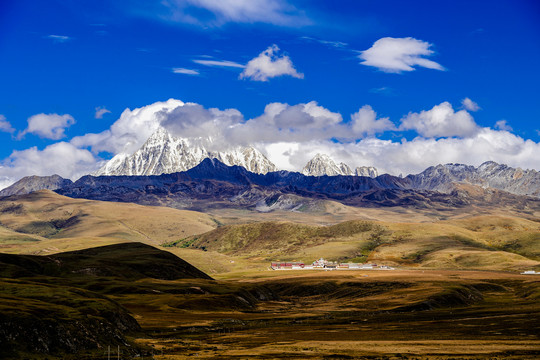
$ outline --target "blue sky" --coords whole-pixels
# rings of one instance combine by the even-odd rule
[[[74,179],[101,166],[104,161],[121,152],[135,151],[160,122],[153,115],[164,107],[159,104],[171,98],[197,104],[213,118],[211,126],[187,107],[180,117],[173,111],[180,103],[168,104],[166,115],[170,130],[179,136],[197,136],[197,130],[213,126],[222,146],[251,142],[280,167],[296,171],[318,151],[354,165],[373,165],[392,174],[415,172],[440,162],[462,162],[476,165],[489,160],[540,170],[540,106],[540,70],[540,4],[536,1],[367,1],[206,0],[128,1],[9,0],[0,2],[0,185],[6,185],[25,175],[57,173]],[[120,116],[125,109],[132,109],[147,107],[146,118]],[[236,109],[237,113],[218,113],[212,109]],[[131,142],[129,147],[121,146],[122,141]]]

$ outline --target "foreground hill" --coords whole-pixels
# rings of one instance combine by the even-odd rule
[[[108,296],[126,289],[125,282],[146,279],[166,280],[183,279],[196,279],[211,280],[209,276],[172,254],[141,243],[126,243],[46,256],[0,254],[0,358],[40,358],[45,357],[69,359],[95,358],[96,353],[102,353],[107,346],[123,346],[124,357],[145,352],[128,337],[142,330],[128,310]]]
[[[0,277],[18,278],[36,276],[73,277],[84,275],[107,277],[113,277],[128,280],[135,280],[145,278],[151,278],[169,280],[189,278],[211,279],[209,276],[172,254],[141,243],[123,243],[45,256],[4,254],[0,253]]]
[[[59,195],[51,191],[40,191],[25,195],[0,198],[0,251],[33,254],[37,254],[80,249],[101,245],[135,241],[156,245],[185,236],[204,232],[217,227],[216,220],[208,215],[191,211],[185,211],[161,207],[148,207],[132,204],[93,201],[89,200],[74,199]]]

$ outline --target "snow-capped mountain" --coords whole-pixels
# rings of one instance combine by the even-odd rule
[[[355,172],[354,175],[359,176],[364,176],[368,177],[375,178],[379,175],[378,172],[378,171],[375,167],[371,166],[363,166],[355,168]]]
[[[346,164],[342,162],[340,164],[336,164],[328,155],[319,153],[305,165],[302,171],[303,174],[309,176],[321,176],[325,175],[332,176],[342,175],[349,176],[365,176],[374,178],[378,176],[378,172],[376,168],[363,166],[361,167],[357,167],[354,171]]]
[[[105,175],[157,175],[185,171],[196,166],[206,158],[215,158],[228,165],[239,165],[251,172],[262,174],[276,170],[276,166],[257,150],[251,147],[237,147],[228,151],[221,152],[208,150],[203,146],[189,139],[174,137],[165,128],[158,128],[148,139],[141,148],[131,155],[123,153],[116,155],[101,168],[92,175],[98,176]]]

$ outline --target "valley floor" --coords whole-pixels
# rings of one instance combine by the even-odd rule
[[[242,306],[242,294],[237,292],[238,305],[221,303],[217,296],[200,294],[197,298],[200,305],[190,309],[187,304],[166,294],[136,295],[122,295],[113,297],[133,313],[147,335],[135,340],[140,344],[151,347],[156,359],[216,358],[227,359],[534,359],[540,358],[540,281],[536,277],[500,272],[462,271],[409,271],[399,270],[391,272],[345,272],[335,273],[305,272],[269,272],[252,277],[229,279],[225,283],[263,288],[278,294],[279,300],[264,299],[253,306]],[[204,294],[204,284],[198,284]]]

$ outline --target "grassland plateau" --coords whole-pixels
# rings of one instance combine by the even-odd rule
[[[110,346],[112,359],[120,348],[121,358],[185,359],[189,357],[239,359],[540,359],[540,277],[519,274],[524,270],[540,270],[540,222],[536,215],[520,212],[469,208],[457,211],[426,209],[417,211],[401,208],[370,209],[349,207],[328,200],[314,212],[282,212],[258,213],[231,209],[202,213],[165,208],[66,198],[47,190],[0,199],[0,320],[0,346],[2,358],[57,359],[106,359]],[[319,257],[340,261],[374,262],[395,266],[396,271],[274,271],[267,269],[271,259],[311,261]]]

